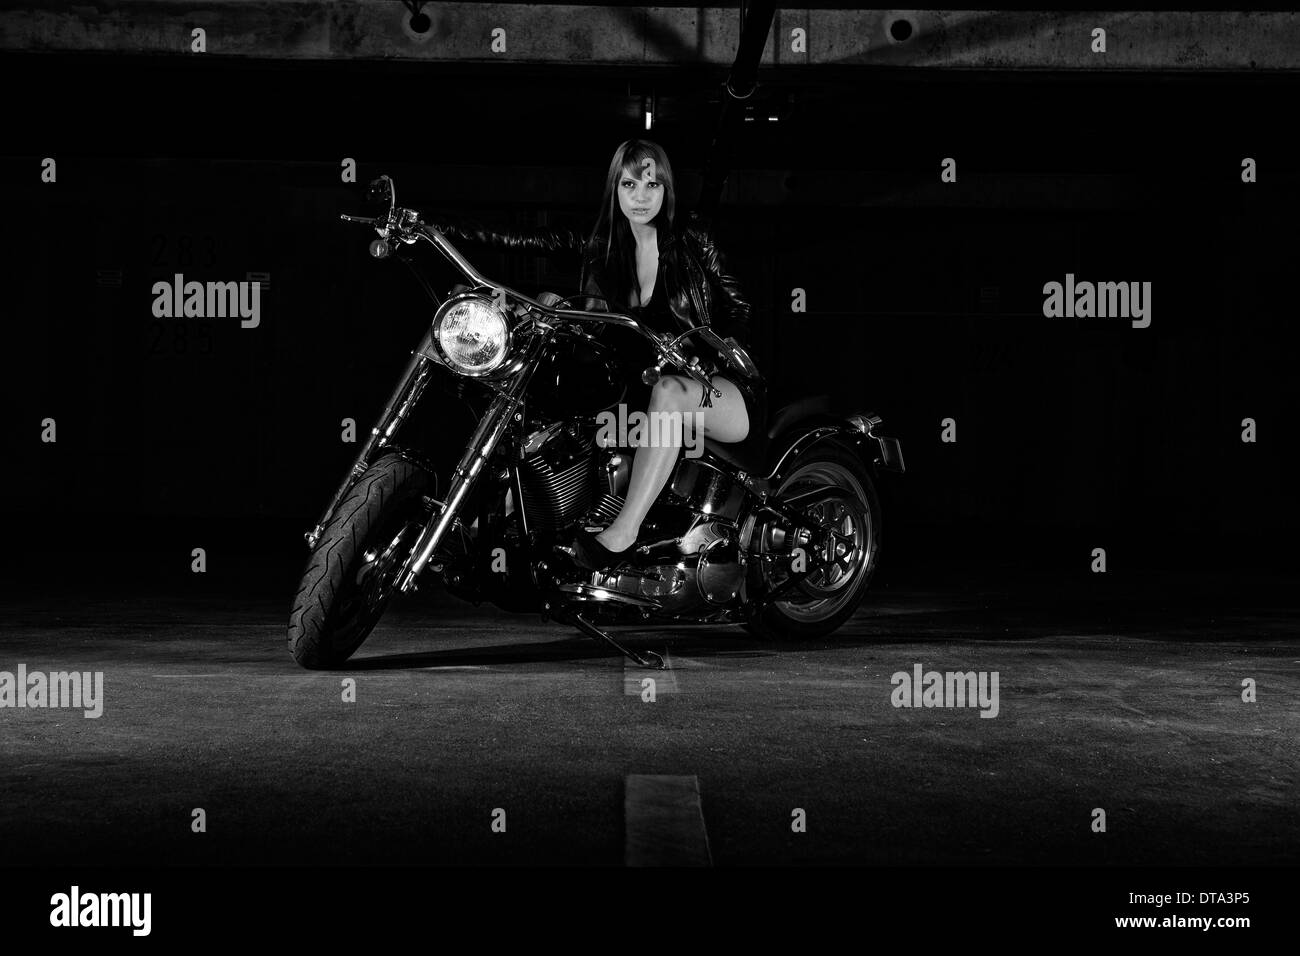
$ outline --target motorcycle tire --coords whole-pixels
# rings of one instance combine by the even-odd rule
[[[845,551],[853,572],[847,577],[836,578],[831,570],[809,576],[809,583],[796,585],[789,591],[793,599],[778,599],[766,605],[753,620],[744,625],[750,632],[766,640],[778,641],[815,639],[832,633],[853,615],[864,598],[878,563],[881,544],[881,511],[873,477],[857,453],[848,447],[829,442],[811,448],[795,461],[777,493],[782,496],[828,483],[845,489],[844,498],[812,506],[826,523],[835,525],[855,543]],[[752,562],[748,591],[752,598],[760,597],[782,581],[771,579],[764,560]],[[755,531],[765,543],[775,523]]]
[[[333,513],[307,562],[291,612],[288,629],[288,646],[295,661],[306,669],[329,669],[339,667],[351,657],[372,631],[394,593],[396,573],[423,524],[423,494],[428,482],[428,473],[400,457],[391,455],[379,459],[362,475]]]

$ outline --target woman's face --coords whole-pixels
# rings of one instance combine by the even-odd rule
[[[657,179],[654,160],[649,158],[643,160],[639,178],[624,170],[619,184],[618,191],[621,210],[631,223],[648,224],[659,213],[663,200],[663,186]]]

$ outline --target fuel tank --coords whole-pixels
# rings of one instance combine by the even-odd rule
[[[622,401],[627,389],[626,375],[613,348],[578,330],[566,330],[559,334],[546,355],[540,362],[529,387],[529,401],[537,411],[558,418],[593,415]]]

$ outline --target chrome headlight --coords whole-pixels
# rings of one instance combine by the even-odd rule
[[[506,316],[490,300],[472,293],[464,293],[448,300],[437,310],[432,327],[432,339],[440,355],[453,370],[471,377],[486,375],[500,366],[508,354],[511,338]]]

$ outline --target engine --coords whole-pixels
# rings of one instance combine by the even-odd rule
[[[531,435],[523,450],[520,472],[523,511],[530,530],[553,534],[587,514],[597,497],[597,462],[592,437],[576,422],[557,422]]]
[[[652,513],[655,519],[643,525],[643,538],[648,539],[638,570],[596,576],[596,585],[641,599],[653,600],[667,613],[679,613],[705,605],[720,609],[734,602],[741,588],[747,571],[739,548],[737,522],[744,499],[744,489],[722,471],[699,459],[680,459],[665,494]]]
[[[531,530],[553,534],[580,520],[602,524],[611,523],[621,510],[630,474],[631,455],[596,446],[594,430],[575,422],[557,422],[533,434],[525,445],[520,470],[524,512]]]
[[[642,527],[644,544],[638,547],[636,569],[592,576],[591,586],[641,602],[652,601],[664,612],[677,613],[705,605],[720,609],[732,603],[740,591],[746,572],[738,542],[737,524],[746,491],[725,472],[702,459],[680,458],[667,488]],[[630,475],[632,455],[621,449],[598,447],[594,429],[573,421],[554,423],[532,434],[524,446],[520,469],[524,514],[530,530],[552,535],[579,521],[601,524],[611,522],[621,509]]]

